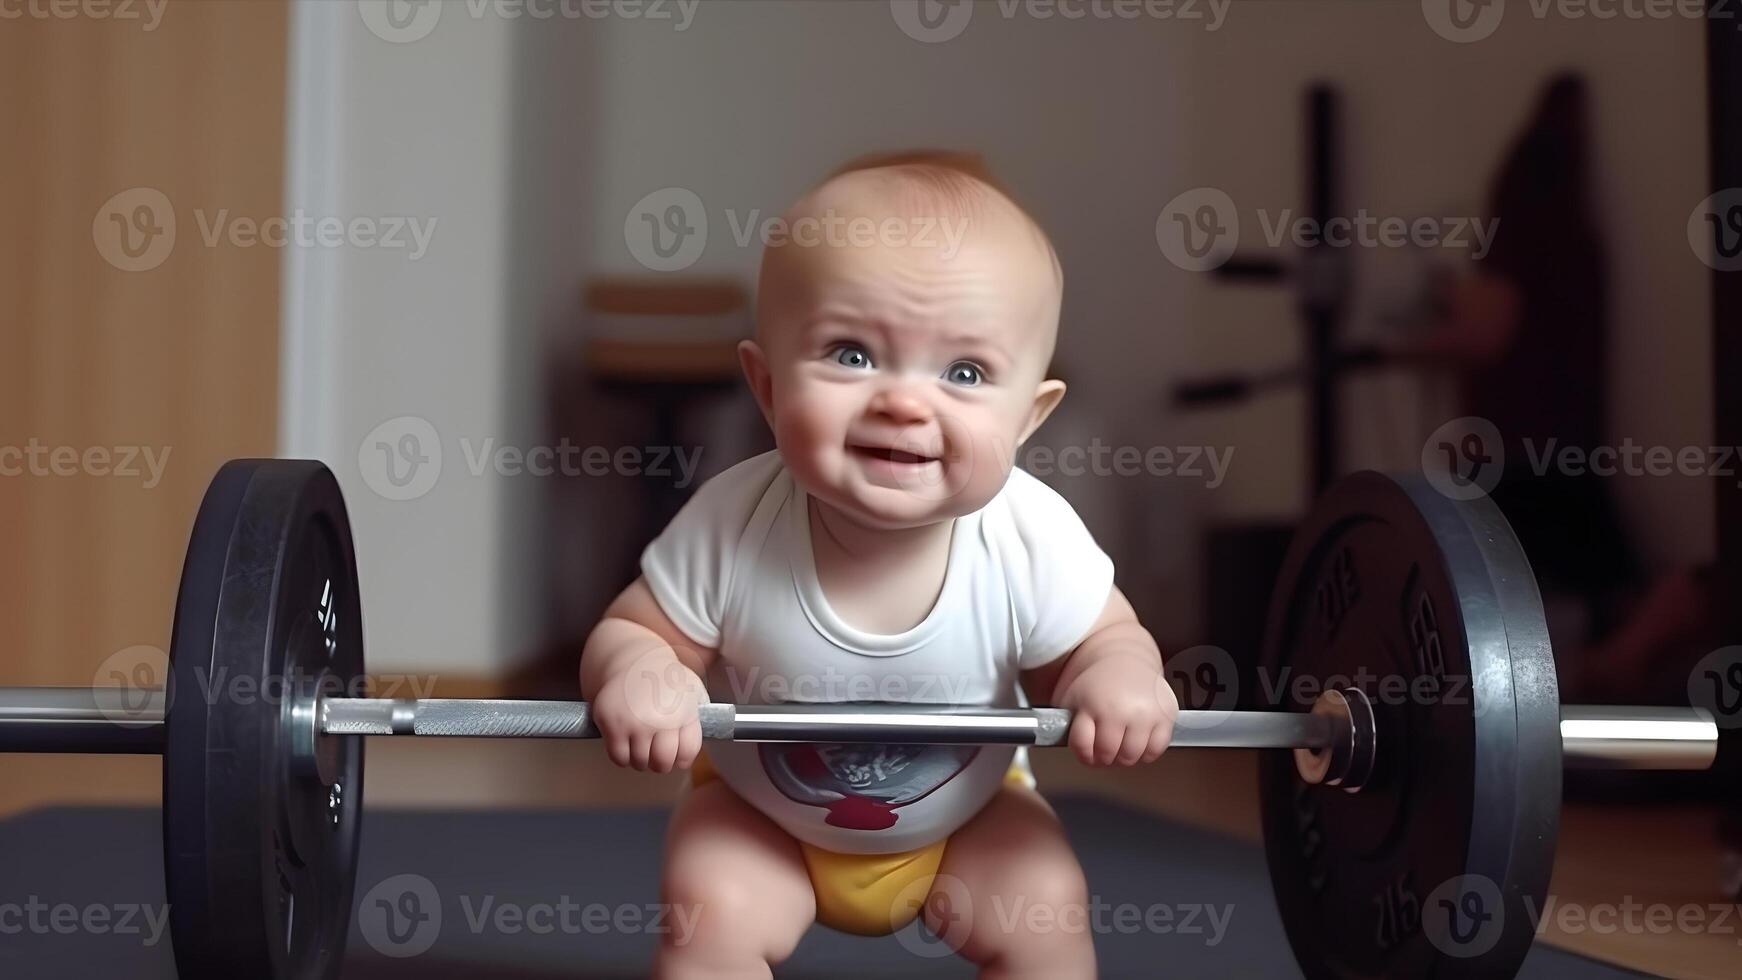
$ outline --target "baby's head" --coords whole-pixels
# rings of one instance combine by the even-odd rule
[[[741,363],[789,470],[806,491],[868,527],[903,528],[941,521],[980,509],[1004,486],[1018,449],[1065,394],[1064,382],[1045,378],[1057,337],[1063,278],[1055,252],[1041,228],[1000,189],[973,157],[909,153],[852,163],[803,197],[784,216],[791,235],[765,251],[758,290],[755,340],[740,344]]]

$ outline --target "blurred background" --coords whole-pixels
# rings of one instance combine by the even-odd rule
[[[1742,205],[1735,102],[1712,101],[1736,71],[1735,24],[1693,6],[1250,0],[1155,5],[728,0],[589,8],[532,3],[167,0],[133,5],[0,0],[0,453],[0,567],[0,618],[10,625],[0,683],[83,685],[151,663],[166,642],[185,538],[202,491],[222,460],[247,454],[321,458],[339,475],[356,533],[371,672],[428,679],[445,694],[575,696],[578,652],[605,605],[635,576],[639,551],[699,481],[773,445],[739,375],[732,344],[750,331],[763,225],[829,171],[862,154],[926,148],[978,154],[1052,235],[1068,279],[1055,371],[1071,392],[1030,446],[1116,563],[1119,584],[1166,651],[1248,665],[1286,535],[1330,476],[1365,467],[1456,477],[1475,444],[1506,459],[1482,474],[1529,547],[1548,601],[1565,688],[1589,700],[1685,702],[1692,675],[1738,640],[1731,567],[1741,557],[1739,409],[1718,379],[1735,377]],[[582,787],[487,747],[446,747],[449,780],[371,765],[371,800],[428,806],[511,792],[537,801],[605,805],[670,798],[671,779],[595,769]],[[1251,796],[1249,772],[1167,760],[1151,774],[1082,771],[1050,758],[1041,779],[1176,806],[1212,820]],[[41,762],[24,802],[150,793],[146,760],[88,760],[76,779]],[[1721,851],[1706,827],[1723,786],[1652,783],[1692,833],[1645,863],[1707,873]],[[1609,475],[1526,472],[1552,439],[1640,460]],[[1619,804],[1594,785],[1591,819],[1568,827],[1600,847]],[[1668,953],[1581,937],[1659,973]],[[1117,471],[1121,448],[1172,461]],[[539,749],[538,765],[571,765],[573,753]],[[1652,448],[1689,462],[1647,469]]]

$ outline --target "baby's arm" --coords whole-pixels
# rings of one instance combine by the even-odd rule
[[[1179,704],[1163,675],[1159,647],[1149,632],[1140,624],[1127,598],[1115,585],[1098,619],[1070,652],[1021,675],[1024,688],[1033,703],[1054,705],[1075,711],[1068,744],[1085,765],[1131,764],[1153,761],[1168,745]]]
[[[702,678],[717,655],[717,649],[699,647],[668,619],[643,578],[639,577],[615,599],[589,637],[581,657],[580,680],[583,696],[589,698],[609,755],[614,763],[657,772],[689,767],[702,746],[696,706],[708,700]]]

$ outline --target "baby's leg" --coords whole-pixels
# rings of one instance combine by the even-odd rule
[[[790,955],[815,917],[815,896],[796,841],[717,780],[693,788],[678,805],[666,837],[666,855],[661,887],[662,900],[673,911],[666,920],[676,922],[680,913],[694,923],[691,935],[681,936],[676,929],[663,934],[653,973],[660,980],[771,978],[771,967]]]
[[[923,913],[932,932],[980,968],[981,979],[1042,978],[1046,980],[1092,980],[1097,975],[1085,877],[1052,809],[1036,791],[1007,784],[993,801],[950,838]]]

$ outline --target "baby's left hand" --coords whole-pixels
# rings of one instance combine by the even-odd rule
[[[1159,662],[1149,663],[1146,658],[1114,656],[1089,666],[1073,679],[1057,706],[1074,711],[1068,740],[1071,748],[1082,763],[1089,766],[1126,765],[1153,761],[1169,746],[1178,710],[1177,698],[1165,679]]]

